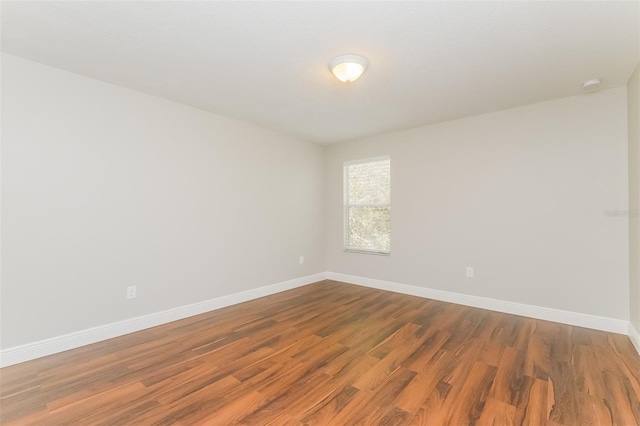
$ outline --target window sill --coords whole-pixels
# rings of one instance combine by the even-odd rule
[[[344,249],[343,251],[347,253],[366,254],[370,255],[385,256],[389,256],[392,254],[389,252],[382,252],[365,250],[349,249]]]

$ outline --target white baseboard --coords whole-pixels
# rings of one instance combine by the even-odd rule
[[[506,301],[421,287],[331,272],[326,272],[303,277],[180,307],[75,332],[7,349],[0,351],[0,368],[72,349],[167,323],[236,304],[328,279],[357,285],[491,310],[501,312],[627,335],[640,355],[640,333],[627,321]]]
[[[628,321],[573,312],[494,299],[445,291],[361,277],[331,272],[327,272],[327,279],[389,291],[453,303],[495,311],[583,327],[621,334],[628,334],[630,329]]]
[[[295,279],[253,289],[155,313],[91,328],[27,344],[10,348],[0,351],[0,368],[72,349],[149,328],[210,311],[306,285],[327,279],[324,272]]]
[[[640,355],[640,334],[637,329],[633,326],[631,322],[629,322],[628,334],[631,341],[639,355]]]

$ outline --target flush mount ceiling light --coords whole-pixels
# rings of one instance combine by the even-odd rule
[[[587,91],[591,91],[596,90],[600,87],[601,82],[600,79],[593,79],[586,81],[582,84],[582,88]]]
[[[355,55],[343,55],[333,59],[329,64],[329,68],[334,75],[342,82],[352,82],[359,78],[365,71],[368,65],[367,59],[361,56]]]

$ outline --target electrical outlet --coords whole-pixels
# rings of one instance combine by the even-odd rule
[[[475,277],[474,276],[474,268],[472,267],[466,267],[466,277],[471,278]]]
[[[299,264],[304,264],[304,256],[300,255],[302,256],[299,256]]]
[[[136,286],[128,286],[127,289],[127,293],[126,295],[127,299],[133,299],[137,297],[137,290]]]

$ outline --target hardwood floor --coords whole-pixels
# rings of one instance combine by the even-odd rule
[[[406,425],[526,424],[535,425],[640,425],[640,359],[626,336],[590,330],[334,282],[326,281],[0,370],[0,424],[90,425],[99,424],[224,425],[228,424],[275,425],[401,424]]]

